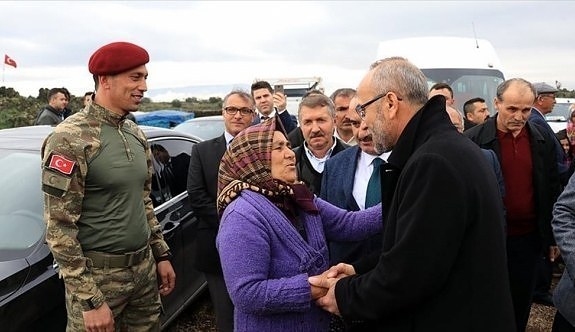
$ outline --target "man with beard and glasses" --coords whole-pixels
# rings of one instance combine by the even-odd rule
[[[323,94],[320,93],[316,94],[312,94],[302,99],[299,105],[298,115],[300,125],[304,139],[304,144],[293,149],[296,156],[298,176],[308,187],[314,194],[318,195],[321,191],[322,176],[325,164],[328,159],[347,148],[347,145],[334,137],[335,117],[335,108],[333,102]]]
[[[367,331],[514,331],[513,312],[506,274],[503,213],[495,175],[480,149],[456,130],[446,111],[445,96],[436,96],[428,100],[426,78],[420,70],[404,58],[394,57],[381,60],[373,64],[357,88],[357,97],[360,103],[356,108],[372,135],[377,153],[393,151],[380,171],[384,227],[381,255],[372,255],[351,265],[341,263],[319,276],[309,277],[311,285],[329,288],[325,296],[315,301],[321,307],[348,320],[363,320]]]
[[[494,103],[498,113],[483,124],[474,127],[464,134],[482,148],[493,150],[497,155],[502,169],[505,186],[504,204],[506,209],[507,236],[506,240],[508,273],[515,316],[517,331],[524,331],[528,321],[536,280],[538,262],[542,251],[553,261],[559,254],[551,229],[552,209],[560,191],[560,185],[555,152],[555,138],[542,127],[528,120],[536,94],[533,84],[523,79],[515,78],[506,81],[499,85]]]

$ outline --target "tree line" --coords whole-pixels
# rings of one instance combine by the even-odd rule
[[[25,97],[20,95],[17,91],[10,87],[0,86],[0,129],[10,128],[33,125],[35,119],[38,112],[48,104],[48,93],[50,89],[46,88],[40,88],[36,97],[31,96]],[[139,111],[148,112],[158,110],[167,109],[194,112],[196,117],[219,114],[222,106],[222,98],[218,97],[211,97],[207,99],[199,99],[195,97],[190,97],[183,100],[174,99],[172,102],[153,102],[150,98],[144,97]],[[68,107],[75,113],[83,108],[83,96],[77,96],[71,95]]]

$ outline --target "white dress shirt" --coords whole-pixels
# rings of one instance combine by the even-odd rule
[[[358,205],[361,211],[365,209],[365,204],[367,188],[369,180],[373,171],[373,160],[376,158],[380,158],[386,162],[391,152],[387,152],[380,155],[371,155],[361,151],[356,167],[353,187],[352,194]]]

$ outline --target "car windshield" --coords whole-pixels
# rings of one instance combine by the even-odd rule
[[[41,160],[38,152],[28,152],[9,150],[0,150],[0,186],[3,190],[0,193],[0,235],[0,250],[20,250],[27,249],[33,246],[43,237],[45,225],[43,219],[43,198],[41,188],[40,171],[39,171]]]
[[[221,119],[207,120],[190,120],[186,122],[180,124],[173,128],[175,130],[196,136],[204,140],[212,139],[221,135],[224,131],[224,122],[222,117]]]
[[[463,104],[468,100],[472,98],[479,97],[484,98],[492,116],[495,111],[493,101],[495,97],[497,86],[504,81],[503,75],[499,70],[491,69],[442,69],[421,69],[428,79],[428,89],[434,84],[440,82],[444,82],[449,84],[453,90],[455,102],[455,107],[461,112],[463,112]]]
[[[569,118],[570,113],[569,108],[571,104],[569,103],[556,103],[551,113],[547,114],[545,117],[547,121],[555,121],[566,122]]]

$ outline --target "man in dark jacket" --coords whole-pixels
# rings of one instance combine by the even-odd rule
[[[304,143],[293,149],[296,156],[296,165],[299,179],[303,181],[314,194],[319,195],[321,191],[322,176],[326,161],[333,156],[349,146],[334,136],[335,124],[335,108],[333,102],[326,96],[322,94],[315,94],[302,99],[299,106],[298,113],[300,125],[304,139]]]
[[[44,108],[39,111],[33,125],[50,125],[54,126],[58,124],[63,121],[64,117],[64,111],[68,103],[68,99],[66,96],[66,91],[62,88],[54,88],[48,91],[48,104]]]
[[[243,91],[235,90],[224,97],[222,115],[224,119],[225,129],[224,133],[220,136],[194,145],[191,153],[187,184],[187,189],[192,209],[199,221],[197,233],[197,246],[193,251],[193,259],[195,267],[205,275],[214,309],[218,331],[223,332],[233,332],[233,306],[224,281],[220,260],[215,241],[219,226],[219,218],[216,207],[218,174],[221,159],[233,138],[240,132],[251,125],[255,116],[255,106],[251,95]]]
[[[382,199],[384,227],[382,251],[378,257],[351,265],[340,264],[329,270],[341,274],[332,279],[328,273],[309,279],[313,286],[329,286],[327,294],[316,302],[325,309],[349,319],[369,321],[371,331],[511,331],[515,330],[508,281],[506,277],[505,250],[503,230],[503,211],[494,172],[479,148],[460,134],[452,124],[445,109],[445,98],[437,95],[428,101],[425,77],[421,71],[403,58],[388,58],[375,63],[359,85],[357,96],[361,104],[356,108],[372,132],[377,151],[392,151],[387,163],[382,166]],[[471,172],[477,177],[468,177]]]
[[[528,120],[536,93],[531,83],[522,79],[512,79],[504,82],[498,87],[494,105],[498,113],[484,123],[464,133],[482,148],[493,150],[497,155],[502,168],[506,194],[504,200],[506,211],[507,237],[507,254],[509,277],[517,327],[517,331],[524,331],[528,321],[536,278],[536,268],[543,250],[552,262],[559,254],[552,233],[551,225],[553,205],[559,195],[560,187],[555,151],[555,138],[543,128]]]

